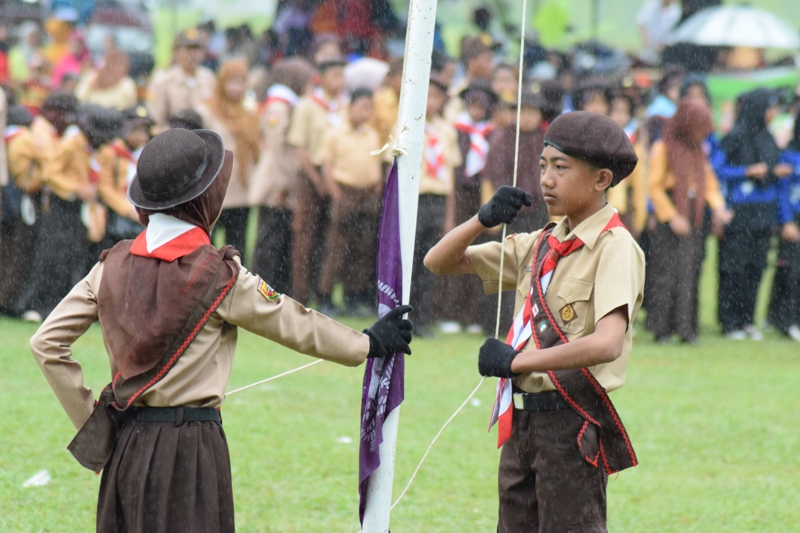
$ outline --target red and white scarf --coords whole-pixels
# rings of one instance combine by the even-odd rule
[[[439,138],[438,138],[435,127],[431,123],[426,123],[425,128],[425,145],[424,150],[426,170],[428,175],[432,178],[441,181],[447,181],[447,171],[443,148]]]
[[[495,402],[490,422],[489,429],[498,421],[498,449],[512,435],[513,405],[513,393],[512,380],[508,378],[500,378],[497,385]],[[522,350],[534,333],[532,327],[533,319],[539,314],[540,310],[536,304],[532,302],[532,296],[537,288],[533,271],[531,285],[523,307],[516,316],[505,342],[516,350]],[[577,251],[584,246],[584,242],[576,236],[562,242],[551,234],[547,236],[550,249],[542,264],[541,271],[537,274],[541,287],[541,299],[545,296],[555,269],[559,260]],[[616,211],[601,233],[605,232],[615,227],[624,227]],[[532,271],[537,266],[532,262]],[[534,263],[537,258],[534,253]]]
[[[6,126],[4,133],[4,141],[7,146],[13,139],[14,139],[22,134],[25,130],[21,127],[17,125]]]
[[[339,100],[328,100],[321,87],[316,87],[312,92],[311,97],[313,101],[327,111],[328,123],[333,128],[339,127],[342,123],[341,106]]]
[[[454,123],[456,129],[469,135],[470,141],[470,147],[465,159],[465,171],[467,177],[472,177],[482,171],[486,164],[486,160],[489,147],[488,137],[494,127],[487,121],[475,122],[466,110],[459,114]]]
[[[155,258],[165,261],[170,262],[189,254],[201,246],[210,243],[210,239],[208,235],[202,228],[168,215],[156,213],[149,216],[149,221],[146,228],[134,241],[130,249],[131,254],[144,257]]]
[[[299,98],[289,87],[281,84],[275,84],[270,87],[264,100],[259,109],[259,114],[263,114],[270,105],[276,102],[282,102],[288,105],[292,108],[297,105]]]

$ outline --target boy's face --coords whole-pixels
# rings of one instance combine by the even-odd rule
[[[476,102],[471,102],[467,107],[468,112],[473,121],[480,122],[487,119],[487,111],[480,103]]]
[[[604,115],[608,115],[609,111],[609,103],[603,93],[595,92],[588,97],[583,107],[584,111],[596,113]]]
[[[519,119],[519,129],[523,132],[532,132],[537,130],[540,128],[543,121],[543,115],[539,109],[530,107],[522,107]]]
[[[444,105],[446,96],[444,92],[438,87],[433,84],[429,85],[428,98],[426,112],[426,117],[429,119],[440,113]]]
[[[710,105],[705,92],[703,88],[699,85],[692,85],[687,91],[686,95],[684,98],[692,101],[709,108]]]
[[[127,145],[133,150],[140,148],[150,141],[150,136],[146,126],[139,126],[130,131],[125,139]]]
[[[624,98],[615,98],[612,102],[611,111],[609,116],[613,120],[621,127],[623,128],[629,124],[631,120],[631,114],[628,101]]]
[[[324,91],[330,96],[336,96],[340,94],[345,84],[344,73],[344,66],[330,66],[321,75],[320,84]]]
[[[349,121],[353,127],[357,127],[365,123],[371,118],[373,110],[373,99],[365,96],[359,98],[350,104],[348,112],[349,114]]]
[[[492,76],[494,54],[490,51],[486,51],[469,60],[467,67],[468,72],[471,77],[475,79],[481,79],[490,80]]]
[[[511,93],[516,95],[518,88],[517,79],[512,71],[506,68],[502,68],[495,71],[493,77],[491,86],[493,91],[498,95],[506,92]]]
[[[540,159],[541,181],[541,189],[550,214],[554,216],[571,216],[581,213],[595,205],[602,199],[613,177],[609,169],[598,169],[583,160],[567,155],[551,146],[545,146]]]
[[[506,106],[498,106],[491,117],[496,128],[505,128],[514,125],[516,117],[514,110]]]
[[[46,108],[41,111],[42,116],[49,122],[50,122],[59,133],[63,133],[75,120],[75,112]]]

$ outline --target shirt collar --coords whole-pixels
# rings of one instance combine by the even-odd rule
[[[579,238],[587,248],[592,249],[600,235],[606,227],[616,211],[608,202],[601,209],[586,219],[574,228],[572,232],[568,234],[567,217],[563,217],[556,225],[551,234],[561,242],[574,237]]]

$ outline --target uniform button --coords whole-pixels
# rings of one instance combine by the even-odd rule
[[[573,299],[573,295],[571,294],[570,293],[567,297],[568,302],[571,303]]]

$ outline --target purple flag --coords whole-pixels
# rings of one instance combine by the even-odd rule
[[[383,440],[382,430],[383,422],[391,411],[400,405],[404,398],[404,354],[399,352],[382,359],[371,359],[367,361],[363,383],[361,421],[359,473],[359,493],[360,497],[359,514],[362,525],[366,506],[367,478],[380,466],[379,447]],[[377,277],[378,313],[380,317],[401,304],[402,292],[402,263],[400,238],[397,163],[395,159],[388,176],[384,197],[377,252]]]

